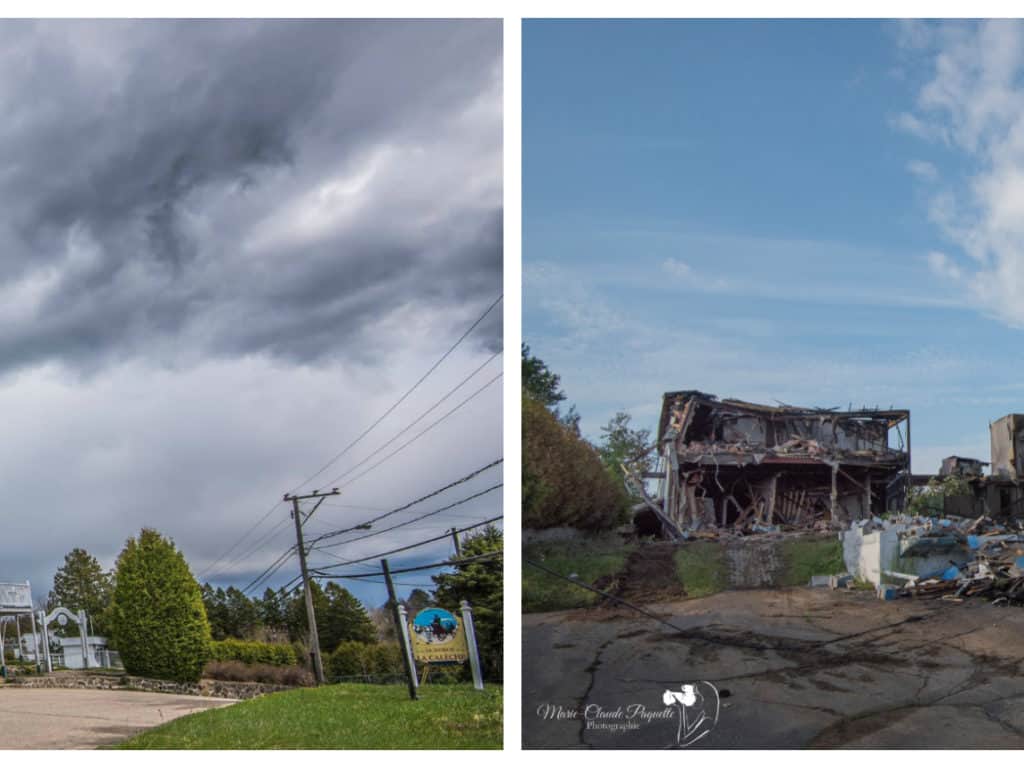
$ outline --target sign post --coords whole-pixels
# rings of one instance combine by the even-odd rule
[[[472,617],[471,607],[467,601],[463,600],[459,603],[464,623],[469,652],[469,658],[474,681],[474,687],[478,690],[484,689],[477,645]]]
[[[407,658],[408,667],[411,671],[410,678],[414,687],[418,687],[415,662],[408,630],[408,618],[405,606],[400,603],[398,604],[399,624],[399,629],[402,634],[401,641],[402,652]]]

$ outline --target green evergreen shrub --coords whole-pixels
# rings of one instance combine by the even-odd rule
[[[111,608],[111,634],[128,674],[182,682],[199,681],[204,666],[210,656],[210,631],[200,589],[183,556],[171,541],[152,529],[143,529],[137,539],[129,539],[117,560],[115,585]]]

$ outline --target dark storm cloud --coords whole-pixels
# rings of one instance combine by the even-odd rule
[[[126,539],[148,525],[174,538],[195,570],[240,587],[278,558],[290,541],[284,506],[258,526],[237,560],[220,558],[282,496],[345,447],[392,406],[502,291],[501,28],[491,22],[36,22],[0,21],[0,410],[9,440],[0,441],[0,481],[8,500],[2,528],[10,541],[0,579],[30,580],[41,598],[66,551],[83,546],[110,567]],[[343,491],[345,505],[321,510],[312,526],[349,525],[372,509],[405,503],[502,455],[501,381],[483,386],[500,372],[500,307],[394,412],[315,482],[323,482],[382,456],[477,391],[481,395]],[[435,520],[439,532],[500,514],[501,495],[492,493]],[[335,552],[348,558],[401,546],[436,533],[412,526]],[[291,562],[274,587],[295,576]]]
[[[465,322],[467,306],[479,311],[501,291],[500,25],[489,22],[42,22],[0,23],[0,292],[0,367],[5,369],[54,360],[89,370],[115,359],[237,356],[260,353],[303,362],[374,355],[374,329],[384,315],[412,305],[437,310],[459,307],[452,326]],[[499,332],[492,320],[482,338]]]

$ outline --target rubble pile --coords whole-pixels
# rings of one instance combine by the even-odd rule
[[[1005,524],[998,523],[985,515],[974,520],[954,519],[929,519],[906,531],[901,538],[901,554],[912,555],[942,546],[958,547],[969,554],[959,562],[951,558],[948,567],[938,573],[909,577],[898,594],[924,599],[940,599],[957,602],[969,597],[985,598],[996,604],[1024,605],[1024,526],[1019,519]]]

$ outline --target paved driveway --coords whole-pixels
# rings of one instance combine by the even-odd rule
[[[940,601],[878,601],[872,593],[794,589],[728,592],[705,598],[650,606],[686,633],[681,633],[626,610],[589,610],[524,616],[523,734],[525,747],[666,747],[676,742],[683,719],[682,709],[664,707],[663,692],[707,680],[719,690],[720,716],[716,725],[693,746],[757,748],[838,747],[1024,747],[1024,608],[997,608],[980,599],[957,604]],[[667,719],[630,718],[630,705],[654,714],[670,710]],[[699,708],[686,712],[690,724],[706,709]],[[716,697],[701,686],[706,702]]]
[[[75,689],[35,689],[4,686],[0,691],[0,747],[7,749],[87,749],[118,743],[143,730],[197,711],[230,705],[233,701],[225,699],[140,692]]]

